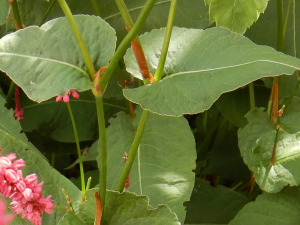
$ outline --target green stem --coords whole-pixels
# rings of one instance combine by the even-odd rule
[[[163,74],[164,67],[168,51],[169,44],[171,36],[173,25],[175,14],[177,2],[177,0],[172,0],[170,8],[167,26],[165,36],[161,54],[160,57],[159,63],[157,69],[155,73],[154,79],[157,81],[160,80]]]
[[[134,23],[131,17],[126,5],[123,0],[115,0],[116,3],[123,19],[126,25],[129,29],[130,31],[133,28],[134,24]],[[141,47],[142,49],[142,47],[138,34],[135,38],[140,45]]]
[[[58,0],[59,3],[64,13],[68,20],[75,37],[78,44],[81,52],[83,56],[84,61],[91,80],[93,80],[92,79],[96,72],[94,66],[87,48],[80,31],[77,24],[76,23],[74,17],[71,12],[65,0]]]
[[[140,143],[147,121],[149,115],[149,111],[145,110],[143,110],[139,124],[129,153],[128,158],[123,170],[116,189],[117,191],[121,192],[123,191],[126,180],[130,172],[131,168],[139,147]]]
[[[98,5],[96,0],[90,0],[94,9],[96,15],[100,16],[100,9]]]
[[[16,85],[12,80],[11,82],[8,93],[6,97],[6,103],[7,101],[6,106],[7,108],[11,108],[12,106],[13,101],[12,100],[14,96],[14,93]]]
[[[250,103],[250,108],[252,111],[255,107],[255,101],[254,90],[254,86],[252,81],[249,85],[249,89]]]
[[[284,22],[283,33],[283,44],[284,42],[285,37],[288,21],[289,15],[291,6],[292,0],[289,0],[287,11]]]
[[[234,191],[238,188],[244,183],[242,182],[237,183],[233,188],[232,186],[231,190]]]
[[[280,51],[282,52],[284,48],[284,29],[283,12],[283,0],[277,0],[278,14],[278,51]]]
[[[52,0],[52,1],[48,7],[41,20],[39,24],[40,27],[45,21],[47,17],[51,11],[53,7],[57,1],[58,0]]]
[[[17,0],[14,0],[11,5],[12,7],[14,18],[14,19],[17,23],[19,29],[23,28],[22,27],[22,24],[19,12]]]
[[[90,189],[91,182],[92,178],[90,176],[87,181],[86,190],[86,191]]]
[[[18,5],[17,1],[15,0],[11,3],[14,19],[17,23],[19,29],[22,28],[22,24],[19,12]],[[14,93],[16,85],[12,80],[11,82],[8,93],[6,97],[6,99],[7,105],[6,103],[7,108],[11,108],[12,106],[12,100],[14,96]]]
[[[71,108],[70,103],[67,103],[67,105],[68,109],[72,124],[75,138],[77,149],[78,156],[79,160],[80,169],[81,185],[82,191],[81,189],[82,197],[82,201],[86,200],[85,199],[85,186],[84,173],[82,160],[81,156],[81,152],[80,148],[78,135],[74,118],[73,113]]]
[[[131,42],[138,34],[143,24],[148,16],[156,1],[157,0],[148,0],[142,10],[134,26],[133,27],[120,44],[114,55],[111,60],[105,72],[101,78],[100,87],[100,92],[102,93],[104,92],[108,82],[115,68],[118,64],[120,59],[122,58],[125,53]]]
[[[107,171],[107,153],[106,132],[105,121],[103,105],[103,100],[102,96],[98,96],[97,98],[96,96],[97,117],[98,121],[99,137],[99,143],[100,147],[99,158],[100,165],[99,190],[100,199],[103,206],[103,209],[104,210],[105,206],[106,189]],[[103,212],[103,216],[104,215],[104,211]]]

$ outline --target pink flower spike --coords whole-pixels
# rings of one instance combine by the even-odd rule
[[[80,96],[79,95],[76,90],[72,89],[71,88],[71,93],[73,97],[73,98],[78,99],[79,99]]]
[[[13,221],[15,216],[16,215],[10,214],[5,215],[7,214],[5,214],[6,210],[7,206],[6,208],[6,203],[2,200],[0,200],[0,225],[7,225]]]
[[[63,97],[61,96],[57,96],[56,98],[56,102],[62,101]]]
[[[19,159],[17,160],[12,164],[12,168],[16,170],[18,170],[26,166],[24,160],[23,159]]]
[[[33,197],[33,193],[31,189],[27,188],[26,188],[24,192],[23,190],[23,195],[26,200],[28,201],[32,199]]]
[[[64,97],[63,95],[63,101],[66,103],[70,102],[69,101],[69,95],[65,95]]]

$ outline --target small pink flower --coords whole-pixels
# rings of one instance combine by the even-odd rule
[[[76,90],[72,89],[66,94],[68,95],[62,96],[57,96],[56,98],[56,102],[62,101],[62,100],[66,103],[70,102],[69,101],[69,97],[71,94],[73,98],[78,99],[79,99],[80,96],[79,95]],[[64,89],[63,94],[65,91]]]
[[[6,203],[2,200],[0,200],[0,225],[7,225],[14,220],[15,215],[11,214],[5,214],[6,212]]]

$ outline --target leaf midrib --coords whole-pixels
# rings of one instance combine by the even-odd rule
[[[296,70],[300,70],[300,69],[288,64],[282,63],[276,61],[266,60],[258,60],[254,61],[241,64],[238,64],[230,66],[220,67],[208,69],[199,70],[195,71],[190,71],[178,72],[171,75],[166,76],[168,77],[177,76],[179,75],[195,73],[205,72],[219,70],[232,68],[239,67],[256,63],[261,62],[267,62],[277,64],[288,67],[292,68]]]
[[[41,60],[48,61],[60,64],[71,67],[79,71],[84,74],[88,77],[89,77],[86,71],[85,71],[79,67],[72,64],[66,62],[60,61],[53,59],[41,57],[31,56],[27,55],[19,54],[4,52],[0,52],[0,55],[6,55],[19,57],[28,58],[37,59]]]

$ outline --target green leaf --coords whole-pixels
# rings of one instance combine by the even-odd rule
[[[237,213],[241,210],[243,206],[247,204],[249,201],[246,197],[223,186],[219,186],[215,187],[210,186],[209,182],[198,178],[196,178],[195,183],[195,187],[192,194],[190,202],[185,203],[187,212],[185,223],[194,224],[228,224],[228,222],[234,218]]]
[[[0,145],[2,150],[1,154],[6,155],[10,153],[15,153],[17,156],[17,158],[21,158],[26,162],[26,167],[22,169],[24,178],[27,175],[34,173],[38,176],[39,182],[44,181],[43,189],[42,193],[45,197],[49,195],[52,195],[51,199],[55,200],[54,203],[57,206],[68,206],[67,202],[61,190],[63,188],[65,189],[75,207],[81,200],[81,195],[79,189],[70,181],[53,168],[41,157],[34,152],[30,150],[26,150],[26,145],[22,141],[18,140],[13,136],[0,130]],[[60,219],[64,214],[64,210],[55,210],[54,214],[49,215],[44,213],[42,225],[53,225],[57,224]],[[18,225],[21,223],[14,223],[12,225]]]
[[[34,101],[41,102],[58,95],[64,95],[71,89],[76,89],[80,91],[91,89],[93,85],[85,69],[85,65],[80,51],[69,24],[66,18],[58,18],[47,23],[39,28],[35,26],[26,28],[5,36],[0,41],[0,54],[1,62],[0,69],[5,72],[17,85],[21,87],[28,97]],[[114,30],[104,21],[101,18],[93,16],[75,16],[76,21],[82,34],[92,59],[97,68],[107,65],[114,52],[116,39]]]
[[[165,205],[161,205],[154,209],[149,204],[149,198],[146,196],[139,196],[133,193],[127,192],[121,193],[107,190],[106,194],[105,213],[105,218],[100,223],[106,225],[138,225],[142,224],[161,225],[180,225],[175,214],[171,212],[169,208]],[[95,216],[96,208],[96,203],[94,193],[98,191],[98,189],[91,189],[86,192],[87,201],[79,205],[79,210],[77,215],[88,225],[93,225]]]
[[[143,108],[159,114],[173,116],[179,116],[183,114],[193,114],[201,112],[209,108],[219,97],[223,93],[231,91],[263,77],[276,76],[283,74],[292,74],[296,68],[300,68],[300,60],[282,54],[267,46],[257,46],[246,38],[223,28],[214,28],[202,30],[179,28],[174,28],[171,39],[167,58],[164,71],[165,78],[161,81],[134,89],[129,89],[123,90],[125,97],[131,101],[140,104]],[[157,67],[159,58],[157,52],[161,51],[165,29],[161,29],[152,31],[140,37],[152,74]],[[125,54],[125,59],[127,70],[137,78],[142,79],[132,49]]]
[[[280,192],[275,194],[263,193],[262,195],[258,196],[255,202],[248,203],[236,216],[228,225],[241,225],[239,224],[248,225],[254,225],[252,224],[261,225],[269,224],[276,225],[284,225],[282,224],[296,225],[300,223],[300,219],[299,212],[300,206],[299,202],[300,198],[299,187],[295,187],[291,188],[285,188]]]
[[[131,170],[129,191],[134,192],[140,195],[145,195],[149,196],[151,205],[155,207],[159,204],[166,204],[178,216],[179,221],[183,221],[185,216],[185,211],[183,206],[183,202],[189,200],[194,183],[194,174],[192,171],[195,167],[196,152],[194,138],[187,121],[182,117],[179,118],[165,117],[150,113],[147,123],[139,148],[139,150]],[[137,108],[134,120],[129,116],[122,113],[118,113],[116,118],[112,118],[109,122],[111,123],[107,130],[108,144],[108,166],[107,185],[108,189],[115,189],[124,166],[124,152],[129,152],[141,114],[141,109]]]
[[[75,142],[74,133],[70,117],[67,106],[64,102],[55,102],[54,98],[39,104],[30,100],[24,96],[21,99],[21,104],[24,111],[24,118],[21,122],[22,127],[25,132],[31,132],[36,129],[42,136],[51,138],[57,141],[64,142]],[[97,113],[94,95],[89,91],[80,93],[80,99],[74,99],[70,96],[70,104],[75,119],[79,140],[79,141],[92,140],[96,140],[98,136]],[[106,121],[119,111],[127,111],[124,100],[117,100],[113,98],[111,99],[104,99],[105,113]]]
[[[59,222],[58,225],[85,225],[87,224],[83,222],[80,218],[75,215],[73,211],[68,211]]]
[[[210,6],[209,8],[210,20],[215,21],[217,26],[222,26],[227,28],[240,34],[245,33],[246,29],[252,25],[258,18],[260,14],[264,12],[267,6],[268,0],[228,0],[224,1],[220,0],[204,0],[206,4]]]
[[[5,24],[6,22],[6,18],[8,14],[9,7],[8,0],[0,0],[0,25]]]
[[[22,129],[19,122],[14,118],[14,114],[12,109],[9,110],[5,107],[4,106],[6,103],[5,99],[1,96],[0,97],[0,130],[5,132],[10,135],[14,136],[15,139],[22,142],[26,147],[26,149],[29,149],[33,151],[43,157],[44,157],[36,148],[32,143],[28,142],[28,140],[25,134],[20,132]]]
[[[276,132],[275,126],[273,126],[267,114],[260,109],[256,109],[250,112],[246,116],[249,122],[249,124],[244,128],[239,130],[238,137],[239,135],[239,145],[244,161],[255,175],[256,181],[262,190],[274,193],[279,191],[286,185],[294,186],[300,184],[299,167],[300,150],[299,146],[300,142],[300,133],[289,133],[289,131],[296,131],[293,126],[289,126],[287,122],[293,119],[295,124],[300,122],[298,120],[294,120],[299,111],[293,111],[297,106],[293,107],[293,105],[299,104],[300,100],[295,97],[295,100],[290,104],[286,115],[283,116],[282,124],[280,129],[275,158],[273,165],[270,165],[270,161],[272,156]]]

